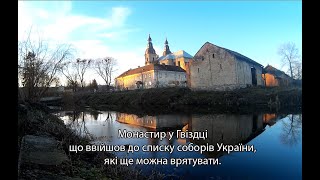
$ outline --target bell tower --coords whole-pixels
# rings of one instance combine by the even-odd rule
[[[164,51],[163,52],[163,56],[165,56],[172,53],[169,48],[168,42],[166,37]]]
[[[148,41],[147,50],[146,48],[145,55],[145,65],[153,64],[157,64],[158,63],[157,60],[158,56],[155,51],[152,44],[152,40],[150,36],[150,35],[149,33]]]

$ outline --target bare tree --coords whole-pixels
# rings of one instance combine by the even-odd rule
[[[69,61],[63,64],[63,68],[61,68],[61,71],[62,73],[66,78],[68,82],[68,86],[71,86],[73,91],[73,92],[77,91],[78,85],[79,85],[78,80],[78,74],[76,69],[75,64],[74,62]]]
[[[302,78],[302,62],[303,61],[299,60],[293,64],[293,75],[294,79],[301,80]]]
[[[283,125],[282,133],[280,134],[281,142],[287,145],[292,146],[296,144],[301,140],[302,126],[302,114],[296,115],[292,115],[292,114],[287,116],[288,120],[286,120],[282,121]]]
[[[115,59],[111,57],[106,57],[102,59],[98,59],[95,61],[95,65],[94,68],[97,74],[105,81],[106,85],[110,86],[112,80],[112,76],[115,70],[116,63],[116,59]]]
[[[294,43],[290,42],[281,45],[278,50],[278,54],[281,56],[283,65],[288,65],[289,67],[289,72],[292,78],[294,78],[294,64],[297,63],[300,56],[298,50],[298,49]]]
[[[62,44],[58,45],[54,48],[49,48],[49,44],[40,38],[36,41],[32,41],[30,36],[31,30],[26,40],[20,41],[18,45],[18,75],[20,83],[23,87],[24,91],[24,99],[35,102],[39,100],[57,78],[57,74],[61,68],[64,61],[72,57],[72,50],[70,45]]]
[[[89,68],[92,61],[93,60],[88,59],[90,60],[85,59],[81,60],[79,57],[76,61],[76,66],[77,72],[79,79],[81,87],[82,88],[84,88],[85,87],[84,76],[86,72],[87,69]]]

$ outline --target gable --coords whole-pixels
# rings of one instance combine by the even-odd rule
[[[201,59],[203,55],[207,53],[208,51],[208,49],[220,49],[226,52],[235,58],[235,59],[249,63],[257,65],[262,67],[262,65],[251,59],[237,52],[215,45],[209,42],[206,42],[198,51],[194,56],[194,59]]]

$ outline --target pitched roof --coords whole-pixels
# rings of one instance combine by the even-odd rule
[[[182,57],[183,57],[191,59],[194,57],[192,56],[183,50],[178,50],[180,51],[177,51],[173,53],[166,55],[167,56],[162,56],[158,58],[159,62],[160,60],[171,59],[176,59]]]
[[[286,75],[284,76],[291,77],[282,71],[280,70],[279,70],[276,68],[270,65],[267,65],[264,69],[265,72],[271,74],[276,75],[274,76],[280,77],[282,75]]]
[[[239,53],[226,48],[215,45],[209,42],[206,42],[198,51],[196,54],[206,45],[215,46],[222,49],[226,51],[237,59],[243,61],[254,64],[261,66],[263,66],[259,63],[258,63],[255,61]]]
[[[192,56],[183,50],[179,50],[179,51],[173,53],[177,59],[178,58],[182,57],[189,58],[193,58],[193,56]]]
[[[176,58],[175,57],[172,53],[164,56],[159,57],[158,60],[158,61],[168,59],[172,60]]]
[[[178,66],[166,65],[155,64],[151,64],[146,66],[135,68],[136,69],[131,69],[123,73],[116,78],[124,77],[130,75],[136,74],[153,70],[157,70],[170,71],[185,72],[185,70]]]

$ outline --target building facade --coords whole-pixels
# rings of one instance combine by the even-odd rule
[[[185,71],[181,67],[175,66],[164,65],[156,64],[149,64],[149,65],[126,71],[122,74],[116,78],[116,87],[118,90],[122,90],[145,89],[154,88],[169,87],[186,87],[187,85],[186,75]]]
[[[165,45],[163,53],[161,57],[159,57],[153,47],[152,40],[149,34],[147,47],[144,54],[145,58],[145,66],[129,70],[123,73],[115,79],[116,88],[119,90],[147,89],[150,88],[175,87],[187,87],[186,64],[192,57],[191,55],[182,50],[178,51],[174,53],[171,53],[168,43],[167,38],[165,41]]]
[[[268,65],[264,68],[264,72],[263,77],[265,81],[265,86],[269,87],[280,86],[288,86],[292,84],[293,80],[293,79],[282,71],[279,70],[270,65]]]
[[[208,42],[205,43],[197,52],[194,57],[183,50],[180,50],[172,53],[169,46],[167,39],[165,41],[162,56],[158,55],[153,47],[152,40],[149,34],[147,46],[145,53],[145,66],[134,69],[130,69],[119,76],[115,79],[116,86],[118,90],[125,90],[167,87],[188,87],[194,90],[229,90],[251,86],[265,85],[262,75],[263,66],[249,58],[231,50],[217,46]]]
[[[208,42],[206,42],[199,50],[195,55],[193,59],[189,64],[189,73],[188,73],[190,81],[189,86],[191,89],[198,90],[230,90],[249,86],[264,85],[262,77],[262,72],[263,66],[260,64],[252,60],[251,59],[231,50],[217,46]]]

